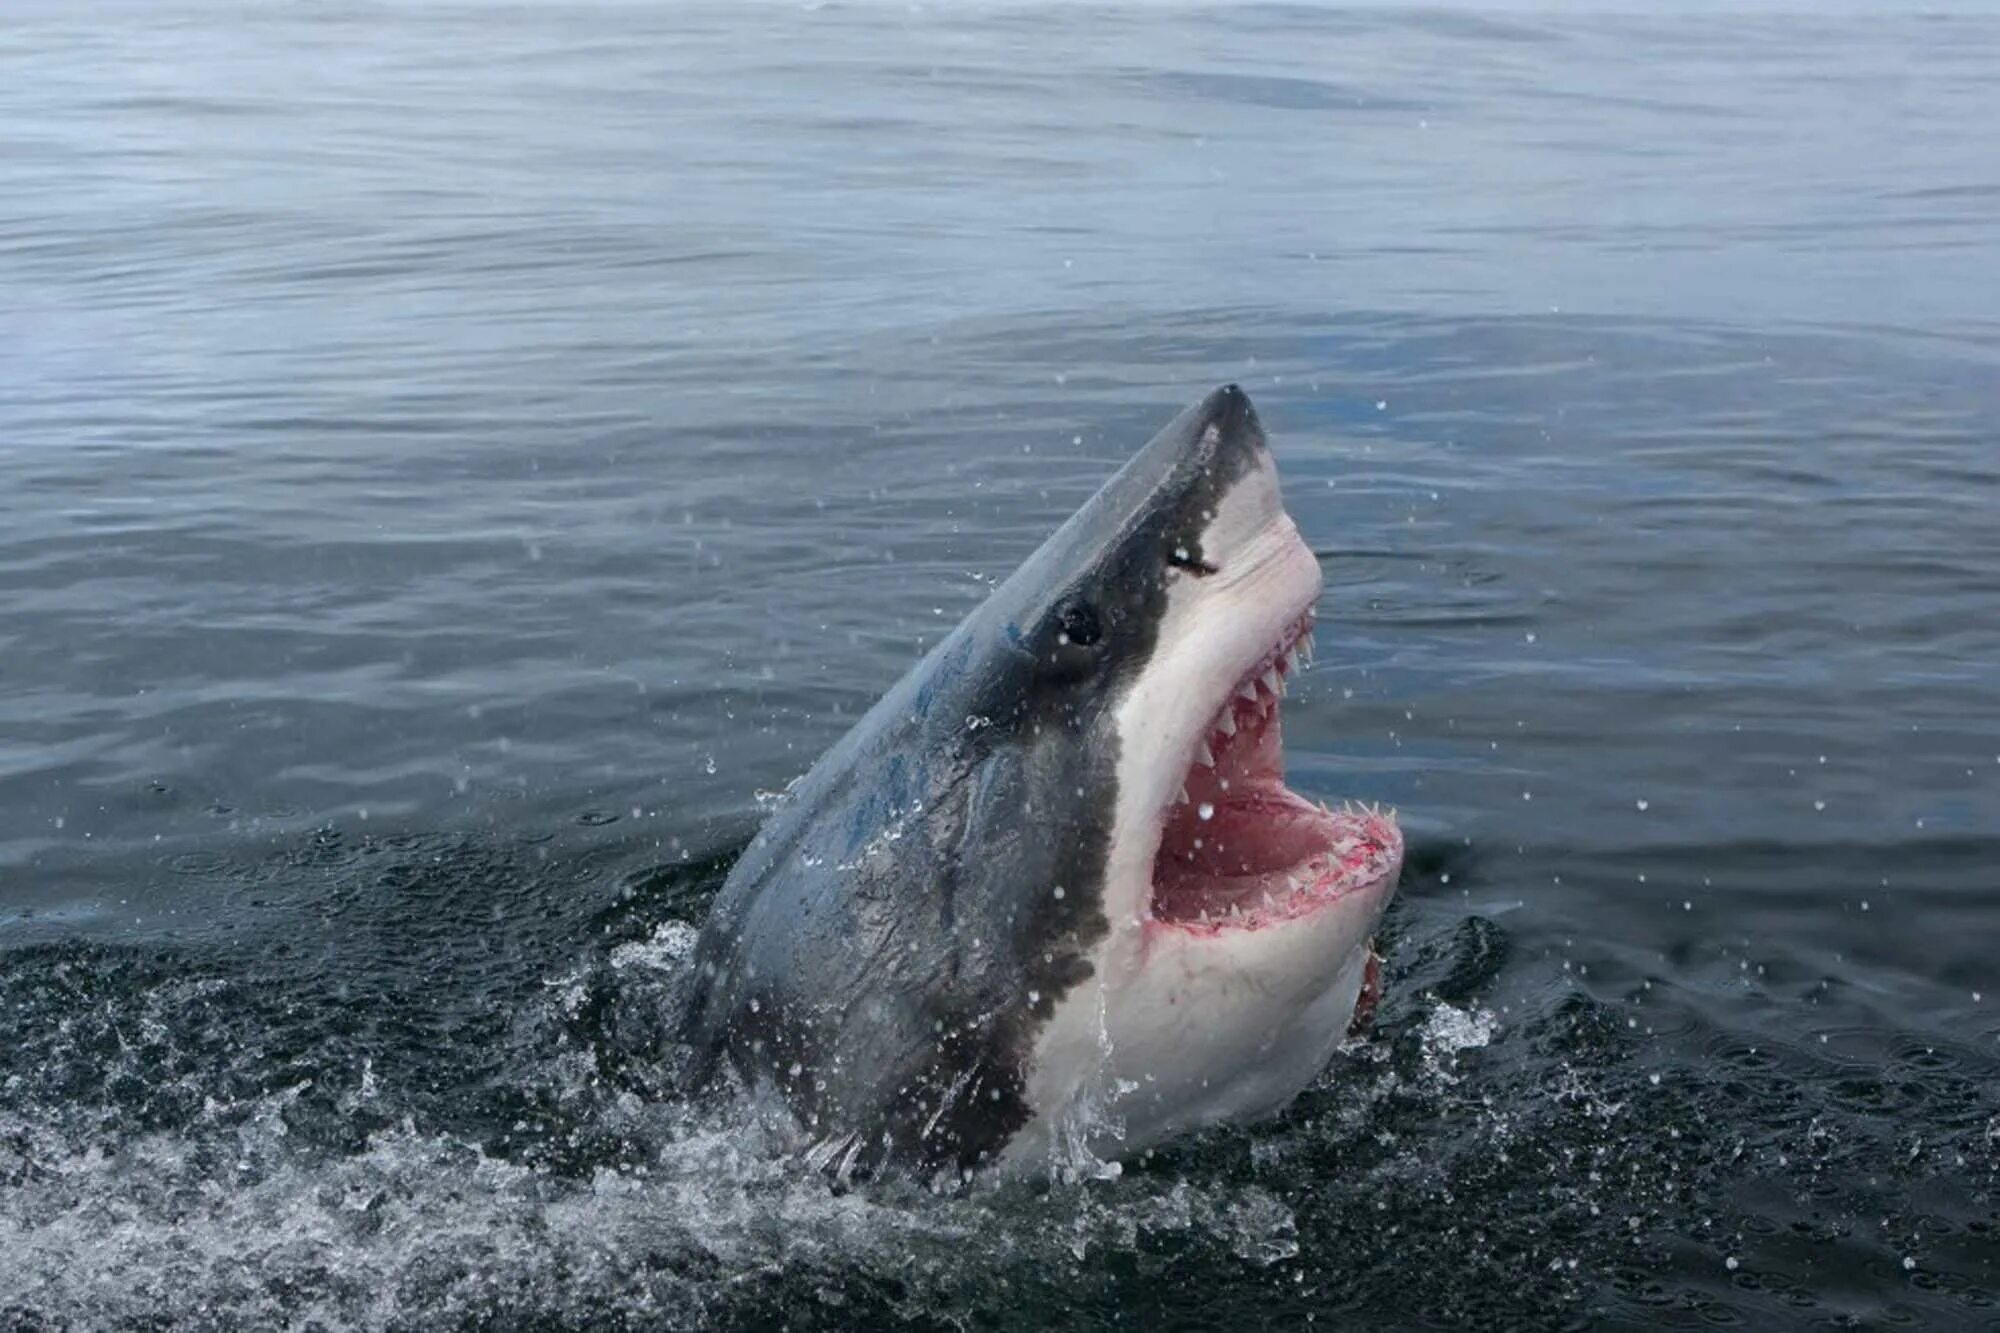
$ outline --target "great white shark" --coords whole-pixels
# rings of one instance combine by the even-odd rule
[[[990,1168],[1033,1172],[1128,1154],[1190,1128],[1269,1115],[1289,1103],[1325,1065],[1374,987],[1373,934],[1399,876],[1404,843],[1391,813],[1313,803],[1285,786],[1280,717],[1289,678],[1310,651],[1321,570],[1283,505],[1272,451],[1246,393],[1226,385],[1175,417],[799,779],[732,869],[699,939],[684,1032],[708,1072],[726,1057],[748,1084],[775,1090],[801,1125],[815,1159],[839,1172],[908,1170],[935,1180]]]

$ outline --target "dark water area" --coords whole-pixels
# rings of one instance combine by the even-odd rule
[[[61,6],[30,1],[0,22],[0,1327],[1857,1327],[2000,1328],[2000,79],[2000,15],[1517,12],[1505,10],[370,4]],[[737,1108],[681,1100],[667,1043],[694,924],[769,800],[1171,413],[1218,381],[1243,382],[1273,434],[1292,512],[1324,565],[1318,663],[1286,706],[1294,787],[1398,806],[1412,853],[1384,938],[1389,989],[1375,1028],[1279,1120],[1189,1139],[1107,1178],[942,1197],[895,1189],[834,1193]]]

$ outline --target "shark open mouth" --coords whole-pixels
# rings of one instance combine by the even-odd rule
[[[1309,914],[1381,880],[1396,869],[1403,846],[1393,813],[1350,805],[1335,810],[1309,801],[1285,786],[1280,711],[1290,676],[1311,658],[1312,615],[1300,616],[1232,689],[1197,742],[1179,795],[1168,808],[1153,873],[1152,917],[1162,924],[1194,932],[1261,929]]]

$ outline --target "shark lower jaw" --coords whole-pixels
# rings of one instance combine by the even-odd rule
[[[1400,866],[1404,846],[1393,812],[1348,804],[1334,810],[1306,799],[1285,785],[1281,711],[1290,678],[1312,658],[1312,615],[1308,609],[1289,622],[1277,640],[1230,688],[1194,744],[1182,782],[1162,814],[1159,844],[1153,864],[1147,928],[1192,936],[1218,936],[1273,929],[1318,914],[1359,895],[1385,897]]]

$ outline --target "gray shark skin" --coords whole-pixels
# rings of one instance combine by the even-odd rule
[[[731,871],[699,941],[684,1034],[705,1070],[725,1055],[749,1083],[777,1090],[825,1161],[845,1172],[905,1168],[934,1178],[1014,1158],[1034,1167],[1062,1122],[1092,1115],[1085,1137],[1114,1153],[1183,1128],[1269,1107],[1216,1106],[1205,1085],[1183,1116],[1166,1094],[1133,1111],[1149,1127],[1129,1137],[1105,1089],[1130,1072],[1086,1049],[1110,1046],[1106,998],[1118,998],[1119,1035],[1147,1018],[1155,986],[1165,1009],[1201,998],[1188,988],[1220,958],[1241,964],[1242,943],[1192,912],[1207,880],[1183,870],[1169,906],[1186,921],[1159,921],[1152,865],[1191,841],[1172,832],[1189,821],[1181,770],[1200,773],[1199,725],[1238,707],[1254,720],[1260,662],[1276,651],[1287,670],[1318,589],[1318,572],[1278,503],[1269,446],[1246,394],[1228,385],[1181,413],[881,699],[790,791]],[[1215,661],[1170,663],[1165,649],[1192,635],[1198,612],[1203,639],[1242,639],[1218,649],[1181,644]],[[1368,869],[1400,859],[1400,841],[1378,816]],[[1270,932],[1303,907],[1273,906],[1274,870],[1259,881]],[[1395,877],[1392,865],[1366,907],[1370,930]],[[1235,567],[1251,575],[1232,594],[1208,591]],[[1142,696],[1169,700],[1134,720]],[[1081,1034],[1096,1009],[1098,1035]]]

